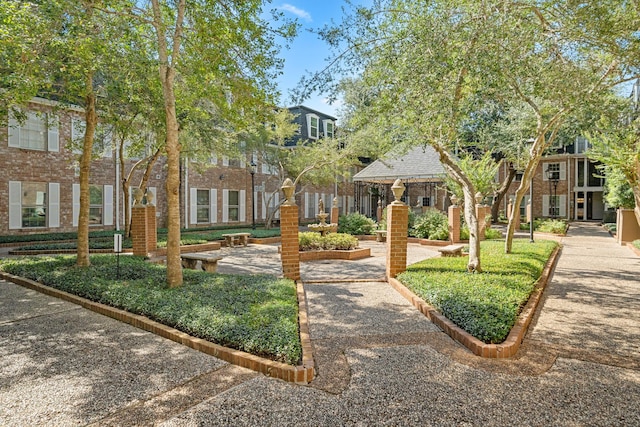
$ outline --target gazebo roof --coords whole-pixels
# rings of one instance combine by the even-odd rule
[[[439,159],[438,153],[430,146],[420,146],[412,149],[401,157],[392,153],[387,153],[386,159],[378,159],[353,176],[353,181],[361,182],[384,183],[392,183],[398,178],[407,182],[441,182],[445,171]]]

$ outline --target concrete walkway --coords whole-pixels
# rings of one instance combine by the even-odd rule
[[[374,256],[371,267],[319,262],[303,264],[303,276],[335,278],[306,285],[311,330],[319,376],[310,386],[297,386],[241,369],[77,307],[0,281],[0,425],[147,425],[182,426],[211,425],[292,425],[325,426],[358,425],[635,426],[640,424],[640,355],[638,351],[640,259],[625,248],[620,248],[594,224],[572,224],[561,258],[537,318],[517,357],[501,361],[478,359],[437,329],[385,283],[376,281],[378,264],[384,266],[384,258]],[[237,266],[263,265],[263,273],[271,263],[247,262],[248,248],[232,251],[220,269],[232,268],[234,256],[245,260]],[[341,272],[355,269],[361,280],[349,283],[339,279]]]

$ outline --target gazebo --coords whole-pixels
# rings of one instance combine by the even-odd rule
[[[379,199],[383,207],[393,200],[390,188],[396,179],[400,179],[406,188],[403,198],[404,202],[410,205],[415,211],[422,212],[430,207],[446,211],[449,203],[443,183],[445,172],[437,153],[431,146],[418,146],[404,153],[390,152],[383,158],[376,160],[353,176],[354,186],[354,196],[356,211],[372,217],[376,216],[376,210]]]

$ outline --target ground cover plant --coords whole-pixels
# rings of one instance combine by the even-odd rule
[[[299,248],[301,251],[320,250],[351,250],[358,247],[358,239],[350,234],[342,233],[328,233],[324,236],[321,236],[320,233],[314,232],[301,232],[298,237],[299,241]]]
[[[632,243],[632,244],[635,248],[640,249],[640,239],[638,240],[634,240]]]
[[[299,338],[296,286],[293,281],[266,275],[236,275],[214,274],[193,270],[184,270],[184,286],[169,289],[166,285],[166,267],[145,262],[141,257],[125,256],[120,257],[120,276],[117,276],[116,257],[112,255],[92,255],[90,267],[77,267],[75,256],[13,258],[0,260],[0,270],[36,281],[61,290],[147,317],[190,334],[221,345],[290,364],[297,364],[301,358],[301,346]]]
[[[514,240],[512,254],[504,254],[504,241],[485,241],[481,243],[483,262],[483,273],[468,274],[466,257],[452,257],[432,258],[409,266],[406,272],[398,275],[398,279],[411,290],[464,330],[485,343],[499,343],[504,341],[514,324],[521,309],[526,303],[546,263],[557,244],[556,242],[540,240],[533,244],[526,240]]]

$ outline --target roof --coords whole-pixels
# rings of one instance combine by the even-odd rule
[[[420,146],[412,149],[402,156],[395,155],[387,152],[386,159],[378,159],[353,176],[353,180],[363,182],[391,183],[398,179],[411,182],[442,181],[442,176],[446,173],[439,159],[438,153],[430,146]]]

